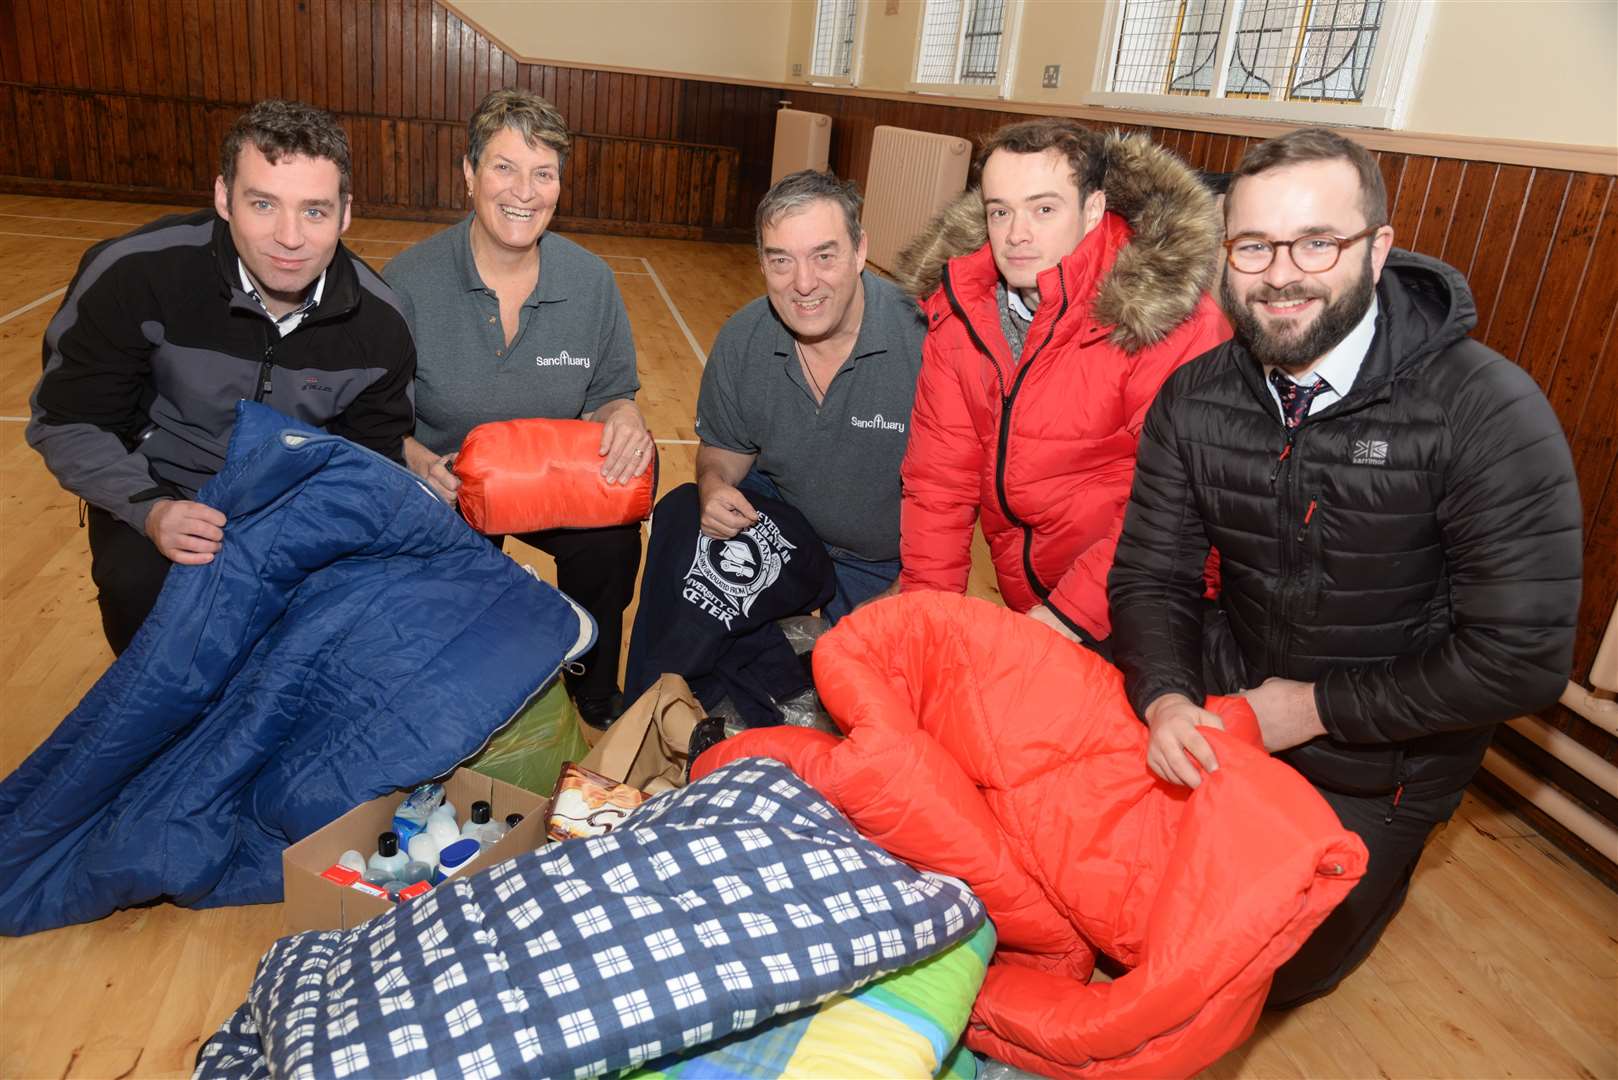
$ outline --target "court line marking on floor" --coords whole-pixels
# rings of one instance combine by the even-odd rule
[[[68,217],[37,215],[26,215],[0,212],[0,217],[28,220],[55,221],[96,224],[115,225],[127,228],[134,228],[149,223],[149,221],[114,221],[98,219],[84,219]],[[176,211],[183,209],[176,207]]]
[[[93,236],[77,236],[53,234],[42,234],[8,231],[0,231],[0,236],[62,240],[69,240],[89,244],[99,243],[110,238]]]
[[[0,422],[8,422],[27,423],[30,418],[21,416],[0,416]]]
[[[639,260],[646,270],[689,344],[700,366],[705,368],[706,356],[663,283],[660,277],[647,259],[640,256]]]
[[[67,286],[64,286],[44,295],[33,301],[10,312],[0,316],[0,326],[5,323],[65,294]]]

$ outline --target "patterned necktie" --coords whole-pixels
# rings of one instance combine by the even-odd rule
[[[1300,385],[1284,375],[1279,369],[1272,369],[1269,378],[1279,397],[1282,415],[1287,428],[1294,430],[1308,413],[1312,402],[1317,394],[1331,388],[1326,380],[1318,377],[1313,384]]]

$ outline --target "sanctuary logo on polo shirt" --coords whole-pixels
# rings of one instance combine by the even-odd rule
[[[586,356],[573,356],[564,348],[557,356],[548,357],[541,355],[535,357],[535,365],[541,367],[582,367],[588,369],[591,365],[591,359]]]
[[[899,432],[906,432],[906,424],[901,421],[885,419],[881,413],[877,413],[873,418],[861,420],[858,416],[851,417],[851,425],[857,428]]]

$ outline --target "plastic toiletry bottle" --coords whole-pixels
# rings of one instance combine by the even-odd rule
[[[433,875],[433,865],[412,859],[398,874],[398,880],[402,887],[421,881],[430,881]]]
[[[435,886],[462,870],[476,859],[480,849],[479,842],[473,838],[463,838],[448,845],[441,851],[439,865],[433,879]]]
[[[430,867],[437,863],[441,844],[428,833],[424,832],[413,837],[408,841],[407,850],[410,861],[424,863]]]
[[[460,833],[462,837],[471,837],[483,842],[484,838],[484,827],[490,823],[492,815],[492,809],[491,804],[485,801],[476,801],[471,804],[468,821],[461,828]]]
[[[507,831],[515,828],[524,818],[524,814],[514,812],[507,815],[505,819],[505,824]]]
[[[344,852],[338,859],[338,864],[363,876],[367,869],[366,857],[357,850],[351,849]]]
[[[398,835],[390,831],[379,834],[377,852],[370,857],[369,866],[372,870],[379,870],[395,878],[409,861],[405,853],[399,851]]]
[[[428,819],[433,811],[445,802],[445,794],[442,785],[431,783],[418,786],[398,805],[393,818],[393,830],[397,835],[401,846],[408,844],[410,838],[425,830]]]
[[[362,876],[362,880],[368,883],[385,889],[387,886],[397,884],[395,876],[387,871],[373,868],[368,868]]]

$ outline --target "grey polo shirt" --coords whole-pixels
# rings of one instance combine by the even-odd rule
[[[612,272],[602,259],[549,230],[539,240],[541,264],[538,286],[521,308],[518,333],[506,347],[496,293],[484,286],[471,256],[470,217],[403,252],[386,265],[385,278],[399,298],[415,339],[418,359],[415,381],[416,438],[436,453],[455,452],[471,428],[483,422],[535,417],[572,420],[615,399],[633,398],[638,386],[633,340],[625,308]]]
[[[868,272],[863,274],[864,304],[862,322],[852,355],[827,385],[824,402],[818,408],[794,349],[794,340],[765,297],[755,300],[731,317],[718,335],[704,371],[697,410],[697,433],[705,444],[757,456],[755,467],[777,485],[784,500],[804,514],[823,542],[874,562],[899,558],[900,466],[905,452],[926,324],[918,307],[897,286]]]

